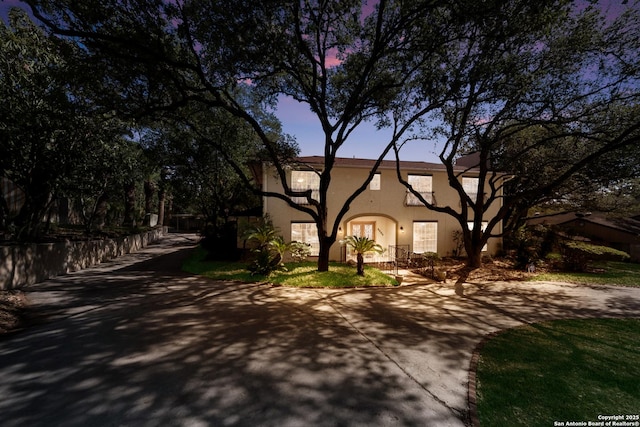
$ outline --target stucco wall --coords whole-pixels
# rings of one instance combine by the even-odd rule
[[[348,225],[350,221],[356,220],[360,217],[383,216],[396,223],[396,231],[392,233],[397,245],[408,245],[412,248],[413,240],[413,223],[417,221],[433,221],[438,223],[438,234],[437,249],[440,256],[450,256],[455,248],[453,237],[454,230],[459,230],[459,224],[451,216],[432,211],[423,206],[405,206],[406,188],[398,181],[395,169],[383,168],[378,170],[381,174],[381,190],[367,189],[354,201],[340,225],[343,233],[337,236],[340,240],[349,229]],[[338,167],[333,170],[329,198],[329,216],[331,225],[339,210],[349,195],[364,182],[369,172],[368,168],[348,167]],[[264,202],[264,208],[285,239],[290,241],[291,222],[312,222],[309,216],[290,207],[284,202],[274,198],[267,198]],[[432,186],[437,206],[449,206],[458,211],[461,209],[458,195],[448,184],[445,171],[403,170],[404,179],[409,174],[432,174]],[[264,175],[264,188],[270,191],[282,191],[282,185],[274,173],[268,171]],[[488,253],[494,254],[501,249],[501,239],[494,238],[489,240]],[[341,259],[340,246],[337,242],[331,249],[331,259],[337,260]],[[487,219],[498,211],[497,203],[487,214]],[[474,176],[470,173],[464,176]]]
[[[148,232],[117,239],[82,241],[69,241],[56,243],[0,246],[0,290],[16,289],[29,284],[33,284],[59,275],[89,267],[130,252],[134,252],[161,238],[166,232],[166,228],[157,228]]]

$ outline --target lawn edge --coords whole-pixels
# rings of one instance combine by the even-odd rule
[[[481,427],[478,411],[477,400],[477,370],[482,350],[489,341],[508,331],[517,328],[536,325],[538,324],[566,320],[593,320],[616,319],[640,319],[640,316],[632,316],[622,315],[624,316],[600,317],[562,317],[530,322],[522,322],[521,324],[497,330],[484,335],[474,348],[469,365],[468,376],[467,398],[468,402],[468,421],[467,425],[474,427]]]

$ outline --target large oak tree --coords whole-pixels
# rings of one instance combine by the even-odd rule
[[[616,23],[605,26],[603,17],[589,11],[574,11],[570,1],[462,1],[418,0],[410,2],[381,0],[369,6],[360,1],[246,1],[146,0],[85,2],[28,0],[34,14],[58,35],[74,39],[86,51],[99,76],[109,82],[123,102],[115,107],[129,114],[175,112],[186,106],[204,112],[220,108],[245,121],[253,130],[283,184],[284,193],[262,193],[280,199],[314,219],[318,229],[320,245],[319,270],[327,270],[329,249],[336,240],[339,225],[353,200],[368,187],[376,168],[346,200],[328,200],[335,158],[360,123],[369,119],[393,131],[385,147],[376,154],[378,161],[410,139],[445,140],[440,158],[448,169],[450,185],[458,191],[462,208],[426,204],[427,208],[450,214],[460,221],[471,266],[479,266],[481,249],[503,219],[513,212],[516,201],[506,203],[495,218],[482,217],[488,206],[502,198],[499,176],[491,172],[503,152],[527,152],[549,138],[514,148],[523,141],[517,136],[535,124],[556,128],[555,142],[562,145],[580,133],[592,135],[600,128],[616,131],[598,139],[601,147],[573,163],[538,192],[548,191],[602,154],[633,141],[632,116],[617,123],[595,124],[591,118],[607,119],[606,110],[611,104],[636,103],[637,58],[630,53],[637,47],[632,28]],[[318,172],[320,184],[319,193],[293,190],[287,172],[291,160],[281,149],[282,139],[273,137],[255,106],[273,105],[283,94],[307,105],[318,118],[318,128],[324,136],[324,165]],[[479,189],[475,201],[464,191],[452,166],[461,153],[478,151]],[[230,163],[247,184],[251,181],[242,167],[231,159]],[[338,216],[328,218],[329,204],[336,203]],[[294,197],[306,197],[306,204],[296,203]],[[491,194],[484,195],[485,184],[491,188]],[[518,201],[533,193],[528,189]],[[482,221],[489,221],[483,232]]]
[[[444,42],[457,35],[458,21],[449,19],[448,2],[415,2],[411,4],[381,0],[370,13],[364,13],[361,1],[320,2],[166,1],[137,0],[133,1],[70,2],[28,1],[35,16],[61,36],[75,39],[92,56],[88,63],[96,66],[95,74],[109,81],[124,101],[118,108],[130,114],[173,112],[183,107],[196,105],[203,111],[220,108],[247,122],[261,141],[269,162],[274,165],[284,188],[284,193],[266,193],[262,195],[278,198],[311,216],[317,225],[320,243],[319,270],[327,270],[329,249],[336,240],[339,225],[351,202],[366,188],[375,171],[346,200],[330,201],[328,197],[335,158],[354,130],[365,120],[377,120],[381,126],[394,126],[393,138],[378,155],[380,162],[407,130],[441,105],[449,89],[443,82],[447,80],[445,71],[438,66],[442,61]],[[305,104],[317,115],[319,128],[324,134],[324,166],[318,172],[321,185],[316,199],[311,192],[292,190],[287,172],[291,159],[282,155],[281,140],[272,138],[255,106],[274,102],[278,95],[287,95]],[[328,217],[328,203],[338,203],[339,213],[333,220]],[[231,166],[248,182],[241,166],[229,158]],[[296,203],[294,197],[306,197],[307,203]]]
[[[56,199],[64,196],[78,202],[78,212],[90,230],[96,222],[96,215],[106,200],[105,192],[110,182],[125,175],[117,167],[127,159],[128,143],[123,136],[127,131],[127,125],[109,113],[97,108],[92,97],[100,89],[78,71],[82,57],[76,45],[48,34],[31,21],[24,11],[14,9],[10,12],[8,25],[0,20],[0,128],[0,176],[7,178],[24,194],[24,203],[17,214],[10,212],[2,194],[0,194],[0,228],[12,228],[12,238],[31,239],[38,237]]]
[[[484,2],[460,2],[474,18],[467,21],[464,36],[451,42],[445,67],[458,88],[454,95],[439,111],[440,126],[435,130],[443,142],[440,159],[447,168],[449,183],[459,194],[460,206],[439,206],[423,201],[427,208],[454,216],[462,229],[469,268],[481,266],[481,251],[489,238],[501,235],[500,221],[519,218],[531,206],[558,195],[581,177],[599,178],[592,172],[604,164],[623,166],[633,173],[624,156],[633,159],[640,139],[640,23],[637,10],[630,6],[614,20],[595,4],[580,10],[573,1],[550,2],[488,1]],[[472,169],[479,174],[475,191],[464,189],[460,177]],[[466,171],[453,169],[461,154],[475,154],[465,158]],[[496,204],[500,207],[496,215],[487,218],[486,212]]]

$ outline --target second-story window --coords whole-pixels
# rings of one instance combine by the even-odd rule
[[[381,175],[380,173],[376,173],[370,182],[370,190],[380,190],[381,188]]]
[[[417,191],[428,203],[432,203],[432,196],[433,192],[432,185],[432,176],[428,175],[412,175],[410,174],[407,181],[415,191]],[[419,198],[412,193],[408,188],[405,202],[407,206],[419,206],[423,205]]]
[[[319,200],[320,177],[315,171],[291,171],[291,189],[294,191],[299,191],[312,190],[312,198],[315,200]],[[306,197],[292,197],[292,200],[296,203],[303,204],[307,204],[309,203]]]
[[[476,202],[478,193],[479,178],[475,177],[462,177],[462,185],[465,192],[471,199],[474,202]]]

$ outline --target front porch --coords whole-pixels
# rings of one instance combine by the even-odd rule
[[[356,236],[360,237],[364,236],[374,241],[381,246],[385,251],[381,254],[375,252],[364,254],[364,262],[368,264],[388,262],[395,261],[396,256],[392,249],[397,243],[397,231],[398,223],[392,218],[386,216],[376,215],[367,215],[355,217],[345,222],[344,227],[341,227],[340,236],[341,239],[347,236]],[[356,253],[350,248],[344,245],[341,251],[341,262],[356,261]]]

